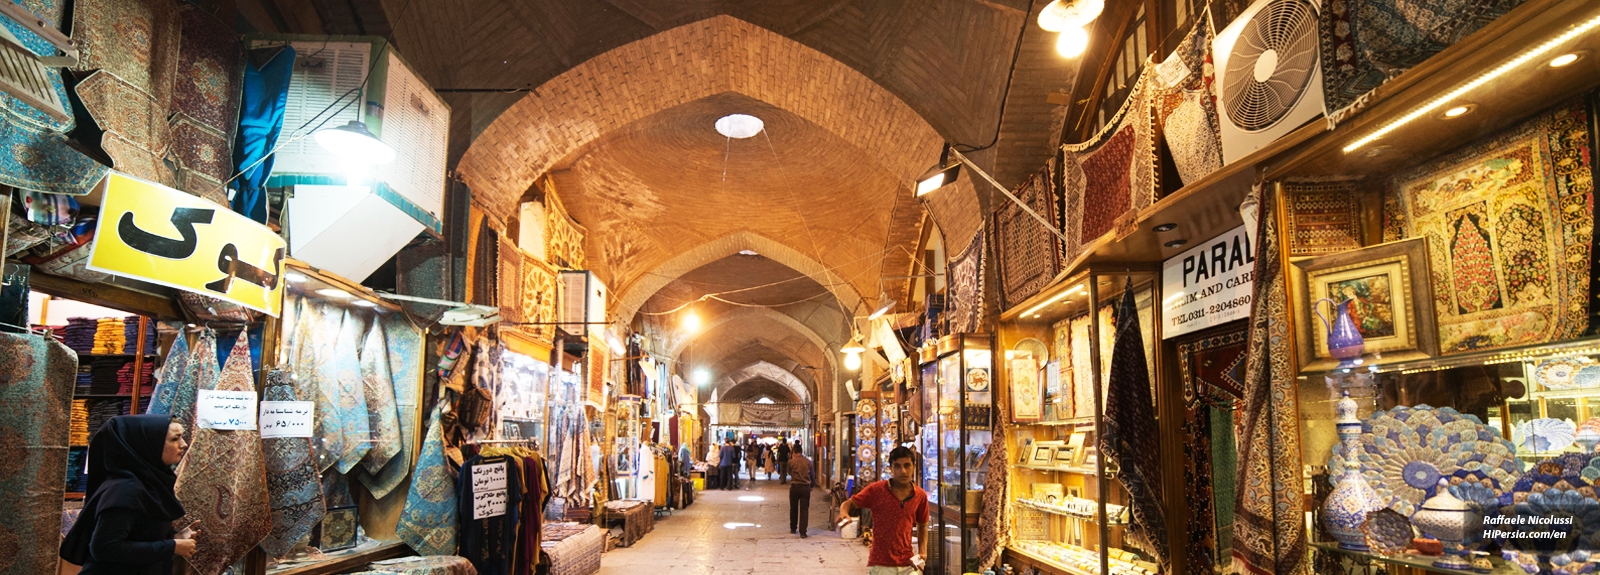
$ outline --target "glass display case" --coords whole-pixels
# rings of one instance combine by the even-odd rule
[[[1148,574],[1160,572],[1155,558],[1128,545],[1129,496],[1119,480],[1119,469],[1099,456],[1098,443],[1101,432],[1120,306],[1125,288],[1132,289],[1153,395],[1159,401],[1161,386],[1156,385],[1159,334],[1155,304],[1160,298],[1156,273],[1121,269],[1109,273],[1093,269],[1048,288],[1028,304],[1009,311],[1002,317],[1000,339],[1003,352],[1006,393],[1015,432],[1008,435],[1013,526],[1005,561],[1022,572],[1086,574]]]
[[[937,343],[924,348],[918,387],[913,396],[908,423],[920,429],[914,436],[921,461],[920,484],[928,494],[930,506],[929,543],[926,547],[927,573],[958,575],[976,570],[976,530],[981,506],[994,415],[992,337],[986,334],[958,334],[940,338]]]

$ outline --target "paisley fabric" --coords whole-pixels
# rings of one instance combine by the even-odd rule
[[[1168,61],[1181,61],[1188,74],[1165,83],[1153,96],[1162,133],[1183,184],[1191,184],[1223,166],[1220,139],[1220,123],[1216,103],[1209,17],[1199,18]]]
[[[1185,406],[1183,427],[1185,491],[1189,513],[1186,527],[1189,558],[1185,573],[1192,575],[1211,575],[1226,567],[1232,544],[1234,477],[1237,466],[1237,451],[1232,422],[1243,387],[1247,332],[1241,324],[1236,329],[1224,328],[1222,332],[1210,332],[1180,341],[1177,346]]]
[[[1159,176],[1150,110],[1150,74],[1148,66],[1136,81],[1124,106],[1101,131],[1084,143],[1063,145],[1062,184],[1066,205],[1064,226],[1069,240],[1064,253],[1076,254],[1087,244],[1114,230],[1118,222],[1130,213],[1151,205],[1160,191]]]
[[[455,489],[456,474],[444,456],[443,434],[439,408],[435,407],[431,416],[427,433],[416,467],[416,471],[397,529],[398,537],[420,555],[454,555],[457,549],[457,520]]]
[[[310,438],[268,438],[262,440],[262,446],[272,525],[270,531],[259,546],[273,558],[285,556],[300,539],[310,533],[325,513],[325,509]],[[263,401],[300,401],[288,379],[288,374],[280,370],[273,370],[267,373],[263,395]]]
[[[1109,372],[1110,379],[1098,447],[1108,463],[1115,463],[1120,471],[1117,478],[1129,494],[1130,520],[1126,532],[1129,543],[1153,556],[1163,572],[1168,571],[1170,558],[1165,515],[1160,492],[1162,482],[1159,458],[1159,436],[1151,391],[1150,371],[1131,281],[1126,288],[1116,315],[1117,328]]]
[[[982,513],[979,519],[977,549],[980,570],[986,570],[998,563],[1009,541],[1012,518],[1012,508],[1007,503],[1011,500],[1009,478],[1011,467],[997,463],[1011,461],[1008,454],[1006,436],[1012,416],[1011,405],[1006,401],[998,401],[995,405],[995,416],[992,440],[988,447],[988,453],[984,456],[991,464],[984,466],[982,509],[995,511]]]
[[[1325,102],[1328,110],[1336,113],[1386,81],[1449,47],[1520,4],[1522,0],[1330,0],[1322,5],[1319,16]]]
[[[385,331],[380,321],[375,319],[368,331],[361,351],[360,370],[365,396],[369,426],[372,434],[370,451],[359,461],[367,473],[378,473],[401,449],[401,432],[396,404],[394,385],[389,369],[388,348],[385,339]]]
[[[54,340],[29,334],[0,333],[0,551],[0,573],[55,573],[62,520],[62,502],[64,496],[71,406],[78,358],[71,350]]]
[[[158,385],[151,398],[147,413],[156,414],[172,414],[174,401],[178,387],[187,375],[190,365],[190,351],[187,340],[180,331],[169,350],[160,372]]]
[[[1053,229],[1049,228],[1027,213],[1016,202],[1007,202],[994,213],[996,244],[995,249],[1003,306],[1008,308],[1017,305],[1036,294],[1053,280],[1063,264],[1062,246]],[[1056,202],[1057,193],[1053,184],[1056,178],[1055,162],[1051,161],[1016,189],[1014,195],[1024,204],[1057,227]]]
[[[195,431],[193,444],[177,470],[177,494],[188,514],[181,522],[204,521],[196,537],[196,553],[188,562],[199,575],[219,575],[247,554],[272,531],[273,523],[261,437],[257,431],[201,429]],[[241,333],[216,383],[207,389],[255,392],[247,331]]]
[[[418,422],[422,367],[425,355],[422,332],[414,326],[405,314],[386,314],[379,319],[387,346],[388,369],[391,379],[400,433],[400,452],[376,473],[359,472],[359,479],[377,499],[384,499],[398,488],[410,472],[417,449]]]
[[[1245,575],[1306,575],[1308,571],[1300,435],[1283,431],[1299,429],[1296,378],[1292,365],[1286,289],[1279,244],[1275,200],[1270,194],[1259,197],[1258,229],[1252,291],[1255,304],[1250,317],[1243,401],[1240,411],[1237,489],[1235,510],[1232,570]]]
[[[304,298],[299,306],[301,317],[296,330],[299,345],[296,353],[294,386],[297,397],[316,398],[317,428],[314,439],[319,472],[333,467],[345,451],[346,441],[340,418],[339,403],[340,398],[334,349],[342,328],[343,314],[339,309]]]
[[[976,235],[970,244],[949,263],[949,284],[947,304],[947,311],[950,333],[971,333],[980,329],[984,311],[984,275],[983,271],[985,235],[981,234]]]
[[[72,37],[79,43],[80,59],[77,69],[84,71],[103,70],[125,81],[151,97],[161,111],[166,111],[171,101],[172,88],[177,77],[179,48],[182,32],[177,4],[162,0],[80,0],[74,3]]]
[[[1581,101],[1565,103],[1503,133],[1468,146],[1396,177],[1400,216],[1409,237],[1427,236],[1434,303],[1441,348],[1444,353],[1494,349],[1578,338],[1588,326],[1594,207],[1588,111]]]
[[[185,439],[191,442],[194,434],[195,408],[198,389],[213,389],[218,378],[217,345],[216,334],[213,330],[205,329],[199,333],[197,345],[193,348],[189,357],[189,368],[183,372],[174,394],[171,413],[184,427]]]
[[[178,74],[173,86],[171,110],[182,118],[174,117],[174,124],[181,119],[212,133],[225,142],[230,142],[237,127],[243,72],[243,46],[231,27],[205,11],[193,6],[182,6],[178,8],[182,36],[177,55]],[[224,150],[222,162],[227,164],[229,151]]]
[[[330,454],[338,457],[336,467],[341,474],[350,472],[362,459],[372,447],[372,433],[360,363],[359,351],[362,346],[361,340],[365,332],[365,322],[354,311],[345,310],[334,351],[335,384],[338,389],[338,401],[330,418],[335,420],[344,438],[344,451]]]

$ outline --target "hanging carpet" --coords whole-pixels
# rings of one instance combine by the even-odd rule
[[[1055,233],[1059,228],[1056,206],[1056,162],[1053,158],[1042,169],[1031,176],[1013,192],[1019,200],[1050,223],[1049,227],[1024,211],[1016,202],[1007,202],[994,213],[996,243],[995,250],[1004,308],[1017,305],[1036,294],[1053,280],[1063,264],[1061,241]]]
[[[440,408],[436,406],[430,418],[427,434],[416,466],[416,470],[397,530],[398,537],[421,556],[455,555],[457,548],[456,474],[445,457],[441,423]]]
[[[151,397],[147,414],[173,414],[173,405],[178,387],[187,375],[190,365],[190,351],[187,340],[181,330],[174,339],[161,369],[157,386]]]
[[[375,498],[382,499],[394,492],[409,474],[416,456],[417,420],[420,408],[418,401],[421,384],[421,368],[425,352],[422,334],[404,314],[386,314],[380,320],[387,348],[388,366],[400,431],[400,452],[375,473],[368,473],[364,470],[358,471],[358,476]]]
[[[1068,240],[1065,253],[1069,258],[1080,252],[1085,245],[1114,230],[1119,220],[1153,203],[1159,192],[1159,175],[1153,133],[1154,129],[1149,99],[1150,66],[1146,66],[1135,83],[1125,104],[1101,131],[1085,142],[1063,146],[1062,183],[1066,206],[1064,223]]]
[[[1152,97],[1155,103],[1157,119],[1161,126],[1163,137],[1183,184],[1191,184],[1223,166],[1220,138],[1220,121],[1216,105],[1215,76],[1210,48],[1212,40],[1209,11],[1203,17],[1197,18],[1195,25],[1173,53],[1158,69],[1163,71],[1174,70],[1172,74],[1153,77],[1151,82],[1159,84]]]
[[[1185,408],[1183,425],[1185,490],[1189,512],[1186,526],[1188,563],[1185,573],[1192,575],[1212,575],[1229,564],[1232,547],[1234,483],[1237,466],[1237,441],[1234,436],[1234,416],[1243,388],[1247,331],[1243,326],[1179,341],[1177,347]]]
[[[372,433],[359,355],[365,330],[362,317],[347,309],[344,314],[334,352],[335,384],[338,389],[335,420],[344,438],[343,452],[329,453],[338,460],[336,467],[341,474],[348,473],[355,467],[372,447]]]
[[[197,345],[190,351],[189,368],[182,373],[183,377],[177,384],[172,405],[172,414],[184,427],[185,440],[192,442],[195,425],[197,392],[201,389],[212,389],[216,384],[219,373],[217,357],[217,341],[215,332],[207,327],[199,333]]]
[[[27,190],[56,194],[79,195],[88,194],[94,185],[107,174],[108,168],[71,146],[66,135],[76,124],[71,118],[58,119],[12,96],[0,94],[0,151],[0,183]],[[0,22],[24,46],[39,56],[55,56],[59,51],[48,41],[9,18],[0,18]],[[64,0],[31,0],[23,6],[37,16],[48,26],[62,28]],[[70,100],[60,68],[50,67],[44,72],[59,100],[71,112]]]
[[[1289,252],[1291,256],[1311,256],[1338,253],[1362,247],[1360,221],[1360,207],[1357,196],[1357,184],[1353,182],[1326,182],[1322,183],[1285,183],[1286,219],[1284,223],[1290,241]]]
[[[325,509],[310,438],[297,437],[263,438],[262,443],[272,525],[268,534],[260,545],[270,557],[281,557],[289,553],[297,542],[311,532],[324,515]],[[299,401],[285,371],[273,370],[267,373],[263,395],[263,401]]]
[[[177,494],[187,513],[180,525],[199,520],[203,522],[196,536],[196,552],[187,562],[200,575],[219,575],[243,557],[273,530],[273,521],[262,442],[258,430],[197,429],[194,433],[193,444],[177,470]],[[221,374],[204,388],[226,391],[255,391],[247,331],[241,332]]]
[[[1151,391],[1150,372],[1138,315],[1138,309],[1130,279],[1116,313],[1116,331],[1109,371],[1110,380],[1104,406],[1104,419],[1098,447],[1108,463],[1115,463],[1120,472],[1116,477],[1129,494],[1130,521],[1126,531],[1129,544],[1150,554],[1165,573],[1169,568],[1170,557],[1166,529],[1166,520],[1160,490],[1162,484],[1159,454],[1159,436]]]
[[[73,389],[77,371],[77,355],[54,340],[31,334],[0,333],[0,551],[0,573],[56,573],[60,539]]]
[[[984,305],[984,286],[983,267],[985,238],[983,233],[978,233],[966,248],[948,264],[948,287],[947,311],[950,333],[970,333],[979,329],[983,317]]]

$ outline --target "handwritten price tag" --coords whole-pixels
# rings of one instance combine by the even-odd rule
[[[506,488],[507,470],[505,462],[492,464],[480,465],[473,467],[472,476],[473,493],[478,493],[498,490],[503,492]]]
[[[477,492],[473,494],[473,520],[500,516],[505,514],[508,499],[506,490],[502,489],[497,491]]]
[[[314,423],[314,401],[262,401],[260,405],[259,427],[262,438],[312,438]]]
[[[226,430],[257,430],[257,397],[254,391],[199,390],[197,397],[197,424],[199,428]]]

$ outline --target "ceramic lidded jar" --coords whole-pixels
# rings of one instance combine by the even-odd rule
[[[1481,528],[1482,518],[1466,503],[1449,492],[1448,480],[1440,479],[1435,495],[1424,501],[1419,509],[1411,518],[1413,524],[1425,534],[1440,540],[1445,546],[1445,554],[1432,564],[1436,567],[1460,570],[1468,570],[1472,566],[1465,560],[1461,543],[1473,528]]]
[[[1384,508],[1377,494],[1366,481],[1355,464],[1360,448],[1359,438],[1362,430],[1361,422],[1356,416],[1358,405],[1346,391],[1336,406],[1336,428],[1341,441],[1344,456],[1348,462],[1323,506],[1323,520],[1329,531],[1338,542],[1341,548],[1367,552],[1366,536],[1361,527],[1365,522],[1368,514]]]

